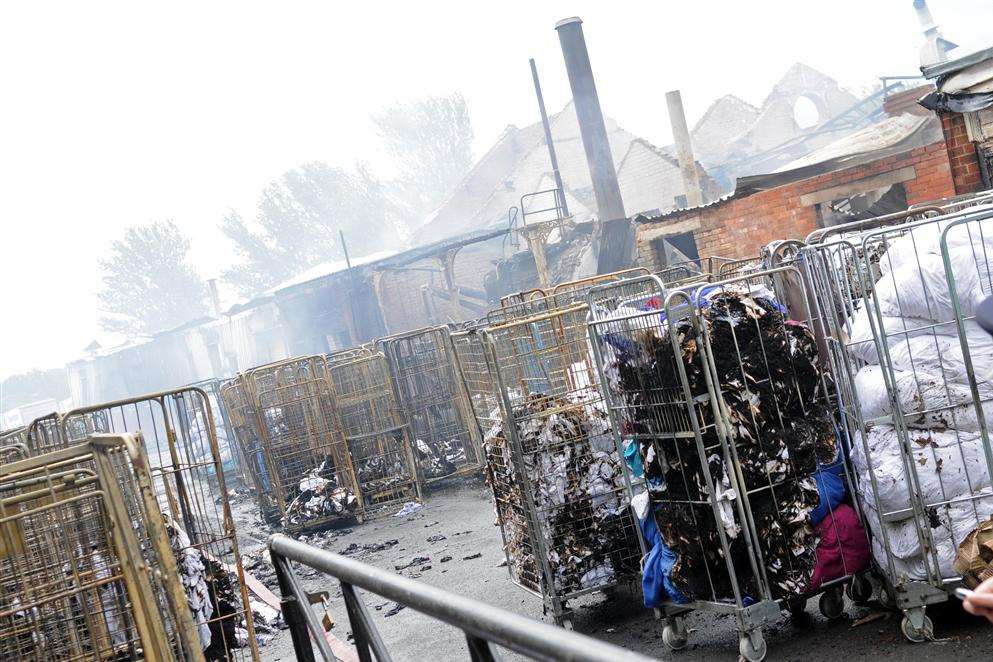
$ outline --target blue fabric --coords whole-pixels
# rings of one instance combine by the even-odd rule
[[[844,466],[842,460],[838,459],[831,465],[820,465],[814,475],[819,495],[819,505],[810,512],[811,524],[816,527],[824,518],[847,498],[847,488],[844,475]]]
[[[637,442],[630,440],[624,442],[623,454],[626,462],[630,469],[633,476],[640,479],[644,474],[644,470],[639,448]]]
[[[676,554],[667,548],[658,531],[654,516],[650,515],[643,520],[638,520],[645,540],[651,545],[651,549],[644,562],[642,585],[643,589],[644,603],[646,608],[656,608],[665,602],[667,596],[673,603],[684,604],[690,601],[676,587],[669,578],[677,558]]]

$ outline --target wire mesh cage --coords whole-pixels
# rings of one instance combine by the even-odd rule
[[[140,444],[129,436],[95,436],[85,443],[0,466],[0,657],[5,660],[204,660],[157,505],[150,497],[150,478]]]
[[[586,305],[579,304],[485,329],[482,334],[489,374],[499,401],[499,410],[487,412],[488,403],[475,402],[477,415],[487,426],[484,443],[488,478],[493,491],[511,579],[521,587],[540,596],[558,622],[567,621],[568,600],[613,586],[637,575],[641,553],[635,526],[629,511],[620,458],[613,441],[586,336]]]
[[[259,660],[258,645],[226,484],[215,433],[215,425],[208,396],[198,388],[183,388],[72,410],[59,418],[60,437],[67,446],[85,440],[83,433],[93,427],[99,432],[116,434],[140,432],[145,445],[154,494],[162,513],[170,544],[182,576],[189,608],[193,615],[205,656],[210,659],[231,660]]]
[[[10,462],[27,457],[29,451],[27,443],[27,428],[23,426],[0,432],[0,463]]]
[[[483,324],[451,332],[448,339],[454,361],[454,367],[467,407],[467,421],[474,444],[479,450],[480,460],[485,469],[486,458],[483,448],[485,432],[493,427],[501,419],[496,388],[488,369],[482,334]]]
[[[257,484],[266,492],[261,498],[263,512],[274,512],[287,531],[312,530],[362,518],[363,512],[359,488],[343,432],[326,360],[320,356],[300,357],[253,369],[247,375],[247,394],[253,398],[257,413],[256,420],[260,425],[257,447],[249,449]],[[236,391],[234,386],[226,392],[233,398],[247,395]]]
[[[920,220],[921,214],[907,214],[852,224],[821,235],[801,253],[810,271],[817,304],[827,329],[827,346],[838,384],[844,429],[850,434],[856,489],[871,534],[873,559],[883,584],[883,597],[904,610],[903,634],[913,642],[932,638],[934,626],[924,612],[927,604],[945,599],[948,591],[968,575],[969,557],[963,547],[975,530],[993,526],[993,467],[983,407],[993,389],[993,340],[974,320],[976,305],[991,293],[988,251],[993,245],[993,208],[979,206],[963,207],[957,200],[955,213]]]
[[[858,514],[843,512],[819,494],[819,484],[847,485],[848,475],[836,434],[833,395],[810,323],[813,319],[802,285],[793,297],[775,293],[768,285],[799,280],[800,272],[790,266],[728,280],[669,290],[657,276],[607,287],[589,293],[593,318],[590,330],[618,444],[638,449],[651,506],[642,519],[653,519],[663,545],[676,558],[666,578],[666,642],[677,648],[686,644],[687,629],[679,613],[687,608],[734,612],[738,620],[743,657],[760,660],[766,652],[761,627],[779,618],[780,607],[800,604],[813,593],[824,591],[820,607],[829,616],[839,615],[843,604],[838,584],[864,568],[846,565],[831,578],[815,574],[816,553],[823,551],[823,530],[834,531]],[[787,301],[799,301],[803,310],[790,310]]]
[[[216,427],[217,443],[226,475],[230,482],[238,481],[242,486],[251,487],[251,481],[247,474],[246,461],[236,437],[230,412],[221,391],[223,385],[227,380],[212,378],[189,384],[188,387],[199,388],[207,394]]]
[[[239,453],[243,460],[242,466],[248,485],[258,501],[263,519],[267,521],[278,521],[279,515],[275,492],[268,471],[262,446],[261,427],[256,399],[250,389],[247,377],[243,373],[221,384],[220,390],[229,418],[233,440],[239,448]]]
[[[59,414],[54,412],[33,420],[25,427],[24,440],[28,447],[29,455],[41,454],[62,448],[68,443],[63,439]],[[85,425],[87,430],[81,430],[77,438],[82,438],[98,430],[92,419],[90,421],[78,421],[76,426]]]
[[[385,355],[368,347],[358,351],[337,357],[329,366],[330,377],[337,398],[338,410],[351,461],[354,468],[364,509],[370,515],[382,514],[395,505],[421,499],[421,486],[418,479],[409,430],[397,401]]]
[[[474,473],[481,470],[480,444],[474,442],[469,419],[471,414],[461,383],[458,379],[449,332],[446,327],[432,327],[388,338],[382,341],[383,352],[388,361],[399,400],[410,427],[418,469],[423,482],[429,483],[449,477]]]

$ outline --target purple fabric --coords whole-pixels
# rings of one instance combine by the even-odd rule
[[[816,553],[816,561],[808,591],[815,591],[823,584],[867,569],[870,562],[870,550],[868,538],[860,520],[851,506],[842,503],[815,527],[820,540]]]

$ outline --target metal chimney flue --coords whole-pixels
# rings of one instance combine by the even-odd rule
[[[573,17],[559,21],[555,26],[559,37],[592,183],[600,222],[598,236],[594,236],[594,249],[597,254],[597,273],[606,273],[630,266],[632,257],[633,239],[625,212],[602,113],[580,18]]]
[[[666,93],[666,99],[672,132],[683,183],[686,200],[689,207],[696,207],[703,204],[702,196],[697,169],[692,147],[691,138],[687,125],[680,92],[678,89]]]

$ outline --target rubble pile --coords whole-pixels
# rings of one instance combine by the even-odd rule
[[[328,457],[321,465],[306,473],[298,484],[298,493],[287,506],[282,524],[297,526],[303,525],[310,521],[332,517],[349,517],[358,510],[358,499],[351,491],[339,486],[332,459]]]
[[[975,528],[993,513],[993,491],[980,432],[981,426],[969,380],[969,363],[974,370],[979,397],[986,402],[993,396],[993,339],[971,319],[978,304],[990,293],[984,258],[993,247],[981,234],[970,234],[965,225],[948,232],[949,261],[963,318],[969,358],[963,352],[940,242],[943,222],[918,227],[891,241],[873,273],[872,300],[860,300],[849,324],[849,352],[863,364],[855,377],[855,386],[867,432],[854,443],[852,462],[873,535],[872,553],[884,568],[889,560],[883,539],[884,527],[897,574],[914,580],[927,580],[931,553],[935,554],[942,577],[955,577],[954,560],[958,548]],[[901,415],[908,429],[903,435],[890,422],[892,415]],[[912,489],[904,459],[909,459],[920,490]],[[922,549],[919,527],[930,536],[933,550]],[[880,350],[884,348],[887,367],[882,366]],[[924,517],[915,518],[914,501]],[[989,426],[993,421],[987,412],[985,425]]]
[[[822,377],[815,338],[806,326],[787,319],[782,308],[769,291],[762,288],[750,291],[712,290],[700,295],[701,323],[710,341],[714,366],[712,381],[720,389],[730,453],[736,459],[752,513],[773,597],[782,598],[802,594],[810,583],[818,541],[808,516],[820,503],[815,475],[819,464],[830,464],[837,456],[834,420],[820,384]],[[675,322],[678,354],[669,335],[668,324],[660,315],[661,323],[629,337],[608,334],[611,387],[626,397],[629,408],[626,432],[641,434],[640,451],[658,528],[665,545],[677,555],[669,578],[685,599],[729,600],[734,597],[718,529],[719,525],[727,537],[732,564],[746,594],[757,595],[758,587],[750,565],[726,457],[721,445],[701,349],[701,341],[688,319]],[[704,461],[692,436],[673,436],[693,430],[687,417],[679,363],[683,367],[707,454]],[[715,519],[710,500],[719,502],[720,522]]]
[[[163,514],[165,528],[172,548],[176,556],[177,568],[197,630],[205,660],[230,660],[230,650],[248,645],[248,634],[246,624],[241,612],[241,599],[239,593],[239,580],[236,574],[218,560],[204,553],[193,544],[185,531],[169,514]],[[280,613],[260,602],[251,601],[250,606],[253,614],[257,641],[263,646],[275,636],[277,629],[284,627]]]
[[[538,551],[528,526],[521,474],[525,474],[531,481],[538,525],[548,552],[548,560],[557,592],[566,593],[608,584],[637,573],[639,553],[634,525],[623,492],[623,479],[603,404],[584,393],[564,399],[533,392],[520,400],[513,412],[522,451],[523,466],[515,465],[502,422],[495,425],[486,436],[487,478],[493,488],[499,520],[503,528],[508,562],[519,582],[534,587],[540,576],[535,557]]]

